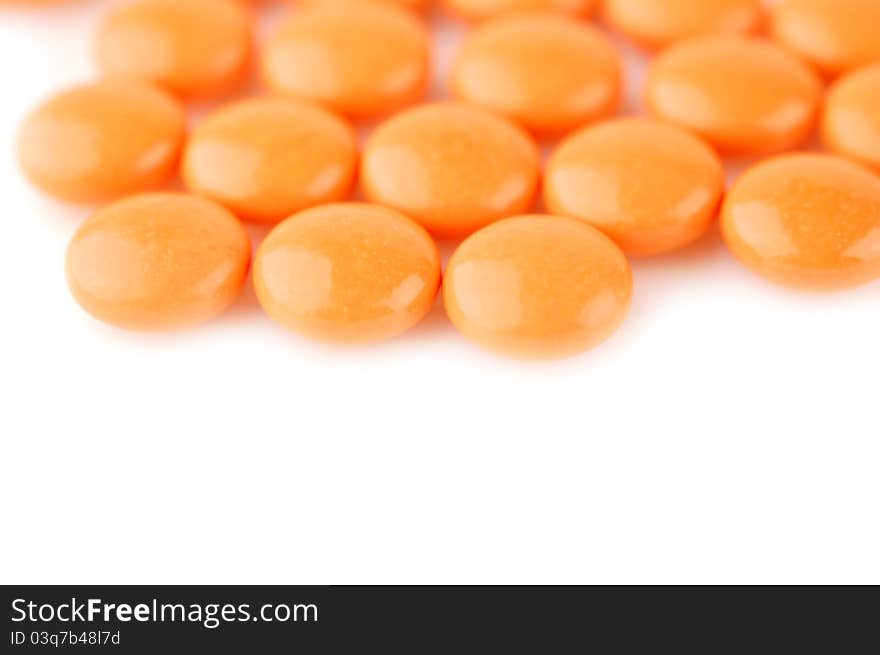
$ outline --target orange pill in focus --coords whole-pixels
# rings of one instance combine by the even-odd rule
[[[502,14],[520,10],[551,10],[581,16],[589,14],[596,4],[596,0],[443,0],[443,4],[448,12],[464,19],[477,21],[492,18]]]
[[[158,187],[171,176],[177,165],[186,130],[186,118],[183,110],[173,98],[152,85],[135,81],[115,80],[81,86],[64,92],[46,101],[28,116],[19,132],[18,157],[23,170],[31,182],[51,195],[69,201],[90,203],[111,200],[121,196]]]
[[[823,139],[826,146],[840,154],[856,159],[880,172],[880,63],[856,70],[839,80],[830,90],[827,97],[823,123]]]
[[[776,39],[808,61],[824,74],[833,76],[843,73],[865,64],[880,61],[880,2],[876,0],[786,0],[780,3],[773,16],[773,32]]]
[[[254,282],[258,299],[269,316],[292,331],[323,340],[364,342],[391,338],[405,331],[420,321],[433,306],[440,282],[440,259],[436,246],[424,229],[405,216],[389,208],[361,203],[339,203],[313,208],[297,214],[276,226],[259,248],[254,265]]]
[[[353,118],[369,118],[391,112],[421,99],[426,91],[430,73],[430,37],[422,21],[407,11],[382,4],[367,3],[348,6],[305,11],[292,16],[282,23],[263,48],[261,71],[266,85],[276,93],[313,100]]]
[[[243,79],[251,57],[252,37],[252,19],[244,5],[236,0],[134,0],[122,4],[108,13],[102,22],[97,35],[96,48],[98,64],[105,74],[133,76],[153,81],[182,97],[201,97],[227,92]]]
[[[610,42],[598,29],[555,12],[520,12],[495,19],[476,29],[467,36],[454,62],[451,78],[451,90],[457,98],[503,114],[538,133],[549,134],[564,132],[613,113],[619,103],[622,77],[620,58]]]
[[[609,238],[594,228],[576,219],[545,215],[525,215],[502,220],[481,230],[465,240],[452,256],[444,276],[443,295],[447,314],[458,330],[483,347],[503,353],[528,357],[553,357],[571,355],[596,346],[616,330],[628,312],[632,291],[632,274],[624,254]]]
[[[621,118],[584,129],[564,141],[552,155],[548,163],[544,183],[545,206],[553,213],[579,218],[602,230],[629,254],[638,256],[659,254],[686,246],[704,234],[714,219],[724,189],[724,171],[718,155],[697,137],[675,126],[644,118]]]
[[[762,12],[759,0],[605,0],[604,13],[610,24],[637,43],[650,48],[664,47],[676,41],[704,33],[746,34],[755,32],[761,24]]]
[[[263,223],[274,223],[288,217],[293,213],[317,204],[340,200],[347,196],[353,183],[357,162],[357,144],[353,129],[341,119],[323,108],[305,102],[279,98],[254,98],[234,103],[212,114],[194,132],[185,150],[183,160],[183,177],[189,189],[218,201],[246,220]]]
[[[410,109],[390,119],[378,127],[367,141],[362,158],[361,179],[365,194],[371,201],[393,207],[418,221],[435,235],[446,237],[464,236],[498,219],[525,211],[532,202],[539,179],[539,156],[537,146],[521,128],[504,118],[478,108],[456,103],[433,103]]]
[[[83,223],[68,247],[66,264],[68,283],[77,302],[94,317],[109,324],[135,330],[159,330],[186,327],[207,321],[225,310],[238,296],[246,279],[251,250],[247,234],[235,217],[222,207],[206,199],[177,193],[150,193],[131,197],[104,208]]]
[[[654,60],[649,70],[647,85],[647,104],[654,115],[697,133],[726,154],[737,155],[763,154],[792,148],[805,140],[814,126],[822,90],[820,81],[808,67],[780,47],[763,40],[731,36],[704,36],[684,41],[671,47]]]
[[[737,180],[728,193],[722,212],[723,234],[732,252],[748,267],[773,281],[790,286],[822,290],[858,286],[880,277],[880,179],[860,165],[835,156],[811,154],[795,154],[775,158],[758,164]]]

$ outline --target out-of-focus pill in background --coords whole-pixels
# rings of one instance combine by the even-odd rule
[[[186,132],[186,119],[183,109],[174,98],[151,84],[132,80],[113,80],[82,85],[63,92],[45,101],[29,115],[19,131],[18,156],[23,170],[31,182],[49,194],[68,201],[91,203],[111,200],[121,196],[158,187],[175,173]]]
[[[235,0],[135,0],[119,4],[105,16],[99,27],[96,39],[96,54],[99,67],[105,74],[133,76],[152,81],[185,98],[204,97],[228,92],[243,80],[251,59],[253,19],[245,5]]]
[[[494,221],[526,210],[532,202],[539,182],[539,153],[536,145],[526,132],[510,121],[500,116],[466,104],[446,102],[422,105],[400,113],[379,126],[366,142],[361,165],[361,179],[364,192],[371,201],[395,208],[418,221],[435,235],[443,237],[462,237]]]
[[[727,155],[759,155],[792,148],[800,144],[809,136],[817,119],[822,90],[820,81],[808,66],[778,45],[762,39],[733,36],[702,36],[680,42],[660,54],[649,66],[646,94],[647,105],[654,115],[698,134]]]
[[[708,228],[715,217],[724,188],[724,170],[719,156],[699,138],[675,126],[644,118],[622,118],[601,123],[578,132],[561,143],[548,162],[544,183],[544,196],[547,207],[552,213],[579,218],[605,232],[629,254],[639,256],[659,254],[683,247],[697,240]]]
[[[619,55],[607,37],[591,25],[560,14],[546,11],[516,13],[498,18],[479,26],[466,36],[453,64],[450,84],[452,92],[458,99],[474,103],[505,115],[538,134],[559,134],[612,114],[618,108],[622,82],[622,66]]]
[[[366,3],[357,5],[301,11],[287,18],[278,26],[263,47],[261,69],[264,82],[272,92],[316,101],[347,116],[358,119],[371,118],[392,112],[421,99],[426,94],[430,73],[430,36],[423,22],[407,11],[383,4]]]
[[[210,115],[196,128],[185,149],[182,166],[184,179],[189,189],[207,196],[223,204],[245,220],[261,223],[277,222],[300,210],[319,204],[345,199],[352,187],[357,167],[357,145],[354,130],[339,117],[316,105],[291,99],[263,97],[244,100],[222,108]]]

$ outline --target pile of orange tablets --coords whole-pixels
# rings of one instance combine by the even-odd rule
[[[72,294],[85,310],[106,323],[137,330],[172,329],[204,322],[229,308],[251,276],[258,300],[270,318],[292,331],[319,339],[359,342],[392,338],[418,323],[442,296],[448,318],[463,335],[486,348],[518,356],[561,356],[585,351],[608,337],[627,316],[633,285],[629,259],[676,251],[697,241],[719,220],[725,243],[742,264],[781,285],[823,290],[848,288],[880,278],[880,0],[372,0],[295,0],[264,40],[255,38],[254,20],[269,0],[119,0],[94,28],[96,79],[63,91],[36,108],[21,126],[18,157],[31,183],[63,201],[103,205],[78,229],[67,250],[66,272]],[[440,11],[468,24],[440,93],[428,101],[433,75],[431,17]],[[640,115],[620,115],[626,70],[614,39],[628,40],[650,54]],[[749,158],[745,171],[727,188],[723,159]],[[190,127],[186,105],[213,101],[206,118]],[[453,239],[456,247],[444,270],[435,239]],[[268,226],[254,257],[247,223]],[[251,78],[260,78],[261,94],[245,94]]]

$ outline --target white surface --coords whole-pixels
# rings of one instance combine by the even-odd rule
[[[564,583],[837,583],[880,582],[878,375],[880,371],[880,285],[834,295],[805,295],[768,285],[736,265],[715,234],[683,254],[636,263],[636,294],[631,317],[613,339],[592,353],[564,362],[522,364],[484,355],[455,333],[440,310],[404,338],[366,350],[319,346],[286,333],[263,317],[250,293],[224,318],[193,332],[160,336],[129,334],[99,324],[79,310],[67,293],[62,268],[66,241],[89,209],[67,207],[39,195],[22,181],[13,159],[14,132],[27,110],[50,92],[90,77],[89,38],[103,1],[36,12],[0,9],[0,49],[4,98],[0,106],[0,195],[4,204],[2,267],[3,316],[0,484],[0,583],[33,583]],[[447,25],[442,51],[448,53],[453,36]]]

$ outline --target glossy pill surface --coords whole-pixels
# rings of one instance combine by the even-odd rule
[[[636,42],[650,48],[666,47],[676,41],[704,33],[748,34],[756,31],[761,24],[762,12],[759,0],[605,0],[604,12],[611,25]]]
[[[821,92],[821,83],[808,67],[780,47],[763,40],[729,36],[707,36],[687,40],[671,47],[655,59],[649,70],[647,86],[647,104],[654,115],[697,133],[726,154],[739,155],[763,154],[792,148],[806,139],[815,123]]]
[[[835,156],[811,154],[794,154],[775,158],[759,164],[745,173],[730,189],[722,213],[723,234],[732,252],[748,267],[776,282],[791,286],[814,289],[835,289],[861,285],[880,277],[880,179],[860,165]]]
[[[405,10],[377,3],[362,3],[349,6],[308,10],[295,14],[282,23],[263,48],[261,70],[266,85],[276,93],[313,100],[353,118],[369,118],[391,112],[420,100],[426,90],[430,72],[430,39],[423,22]]]
[[[238,102],[221,109],[206,119],[194,132],[185,150],[183,161],[183,176],[188,188],[223,204],[245,220],[262,223],[275,223],[300,210],[319,204],[343,199],[348,195],[355,176],[357,161],[357,145],[353,129],[336,115],[311,103],[281,98],[256,98]]]
[[[443,0],[443,4],[448,12],[464,19],[477,21],[492,18],[503,14],[521,10],[552,10],[578,16],[583,16],[589,14],[596,4],[596,0]]]
[[[19,132],[18,157],[23,170],[31,182],[53,196],[69,201],[90,203],[107,201],[125,195],[158,187],[170,177],[176,168],[185,137],[186,123],[184,111],[173,98],[150,84],[133,81],[105,81],[68,90],[44,102],[27,117]]]
[[[589,349],[604,340],[620,325],[628,311],[632,290],[632,274],[625,256],[610,239],[594,228],[576,219],[544,215],[526,215],[502,220],[481,230],[465,240],[452,256],[444,276],[443,293],[447,313],[458,330],[477,343],[492,350],[523,357],[552,357],[570,355]]]
[[[133,76],[153,81],[182,97],[200,97],[227,92],[243,79],[250,59],[252,43],[252,19],[244,5],[236,0],[135,0],[120,4],[107,15],[100,25],[96,43],[98,64],[105,74]]]
[[[231,213],[209,200],[180,193],[150,193],[131,197],[104,208],[83,223],[68,246],[66,267],[69,286],[77,302],[97,319],[116,326],[136,330],[160,330],[184,327],[204,322],[221,313],[236,299],[246,279],[251,249],[246,231]]]
[[[260,303],[271,318],[291,330],[313,338],[336,341],[374,341],[394,337],[418,323],[433,306],[440,282],[440,261],[437,248],[425,230],[405,216],[391,209],[364,203],[341,203],[321,206],[297,214],[275,227],[258,250],[254,266],[254,284]]]
[[[875,64],[854,71],[837,82],[828,92],[823,122],[823,138],[826,146],[840,154],[856,159],[880,172],[880,64]]]
[[[467,36],[454,62],[451,78],[451,89],[458,99],[476,104],[505,115],[541,135],[564,132],[613,113],[618,106],[621,90],[621,63],[613,45],[601,32],[589,25],[558,13],[545,12],[519,12],[492,20],[479,27]]]
[[[697,137],[675,126],[644,118],[624,118],[606,122],[583,130],[565,140],[552,155],[548,163],[544,183],[545,204],[551,213],[570,216],[586,221],[606,233],[629,254],[638,256],[659,254],[686,246],[700,237],[714,220],[724,186],[724,171],[718,155]]]
[[[361,178],[364,192],[371,201],[393,207],[418,221],[435,235],[446,237],[464,236],[498,219],[522,212],[531,204],[538,183],[539,161],[537,146],[523,130],[504,118],[477,108],[457,103],[434,103],[413,108],[396,116],[379,126],[367,141],[362,159]]]
[[[880,61],[880,39],[877,34],[880,29],[880,3],[876,0],[784,0],[776,10],[773,17],[773,33],[777,39],[816,67],[822,73],[832,76],[840,74],[862,65]]]

